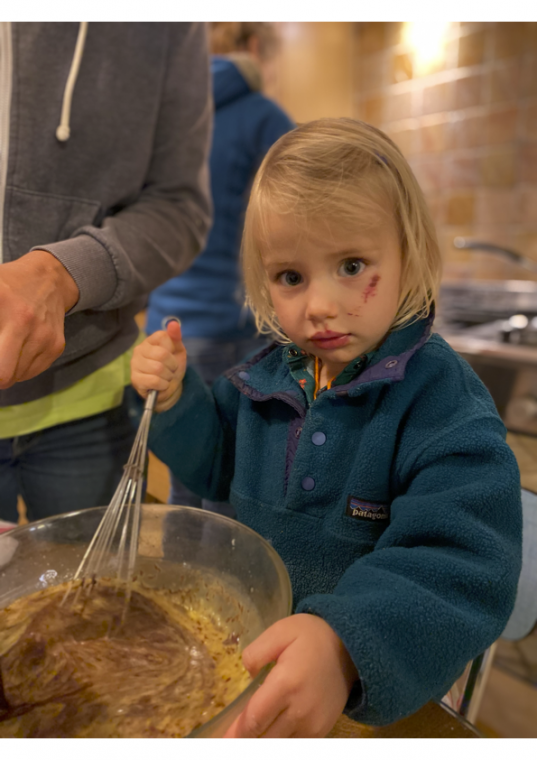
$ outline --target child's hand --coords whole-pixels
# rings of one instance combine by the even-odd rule
[[[243,651],[243,663],[252,676],[256,675],[263,665],[276,660],[276,664],[258,691],[253,695],[245,709],[226,733],[225,738],[280,737],[325,737],[343,711],[353,684],[359,676],[344,645],[332,628],[321,618],[308,614],[297,614],[279,621],[268,629]]]
[[[182,342],[180,325],[174,321],[170,321],[165,330],[158,331],[152,334],[134,349],[131,365],[131,380],[133,387],[145,399],[150,390],[160,390],[155,407],[156,412],[162,412],[172,407],[180,398],[182,391],[182,383],[186,369],[186,350]]]

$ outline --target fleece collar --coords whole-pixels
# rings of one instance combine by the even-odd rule
[[[338,396],[355,396],[372,383],[398,382],[404,379],[407,364],[414,355],[429,339],[434,319],[434,308],[428,318],[416,322],[389,334],[377,351],[371,356],[366,368],[356,367],[357,374],[348,382],[334,386],[321,394],[323,398],[334,398]],[[260,401],[278,398],[286,402],[302,414],[305,413],[306,397],[293,376],[287,360],[290,348],[275,342],[255,355],[246,362],[227,371],[224,375],[240,392],[253,400]]]
[[[377,381],[400,381],[404,379],[407,364],[417,351],[426,343],[430,336],[434,319],[434,307],[428,318],[415,322],[404,328],[390,333],[386,339],[376,352],[373,359],[365,370],[357,377],[345,385],[339,385],[335,390],[336,395],[343,395],[348,392],[352,396],[352,391],[365,384]]]

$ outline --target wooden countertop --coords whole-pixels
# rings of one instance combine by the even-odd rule
[[[352,720],[342,715],[326,738],[479,738],[480,734],[473,726],[444,705],[431,702],[412,715],[387,726],[377,727],[363,725]]]

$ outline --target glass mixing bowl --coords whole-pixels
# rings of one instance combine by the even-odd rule
[[[259,534],[234,520],[210,512],[188,507],[150,504],[142,506],[142,521],[135,573],[149,587],[185,591],[195,597],[201,597],[227,626],[230,634],[238,637],[242,649],[273,623],[291,613],[292,595],[288,573],[279,555]],[[104,506],[57,516],[20,527],[0,536],[0,610],[16,599],[41,589],[68,581],[72,578],[105,511]],[[244,708],[252,695],[261,684],[269,669],[267,665],[234,701],[212,719],[191,733],[190,737],[221,737]],[[101,574],[113,576],[116,556],[113,551]]]

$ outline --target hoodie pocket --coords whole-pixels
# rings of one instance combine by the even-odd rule
[[[70,238],[80,228],[86,225],[95,224],[99,217],[100,205],[98,201],[48,194],[8,187],[6,194],[5,219],[7,219],[4,262],[14,261],[35,247],[61,241]]]

